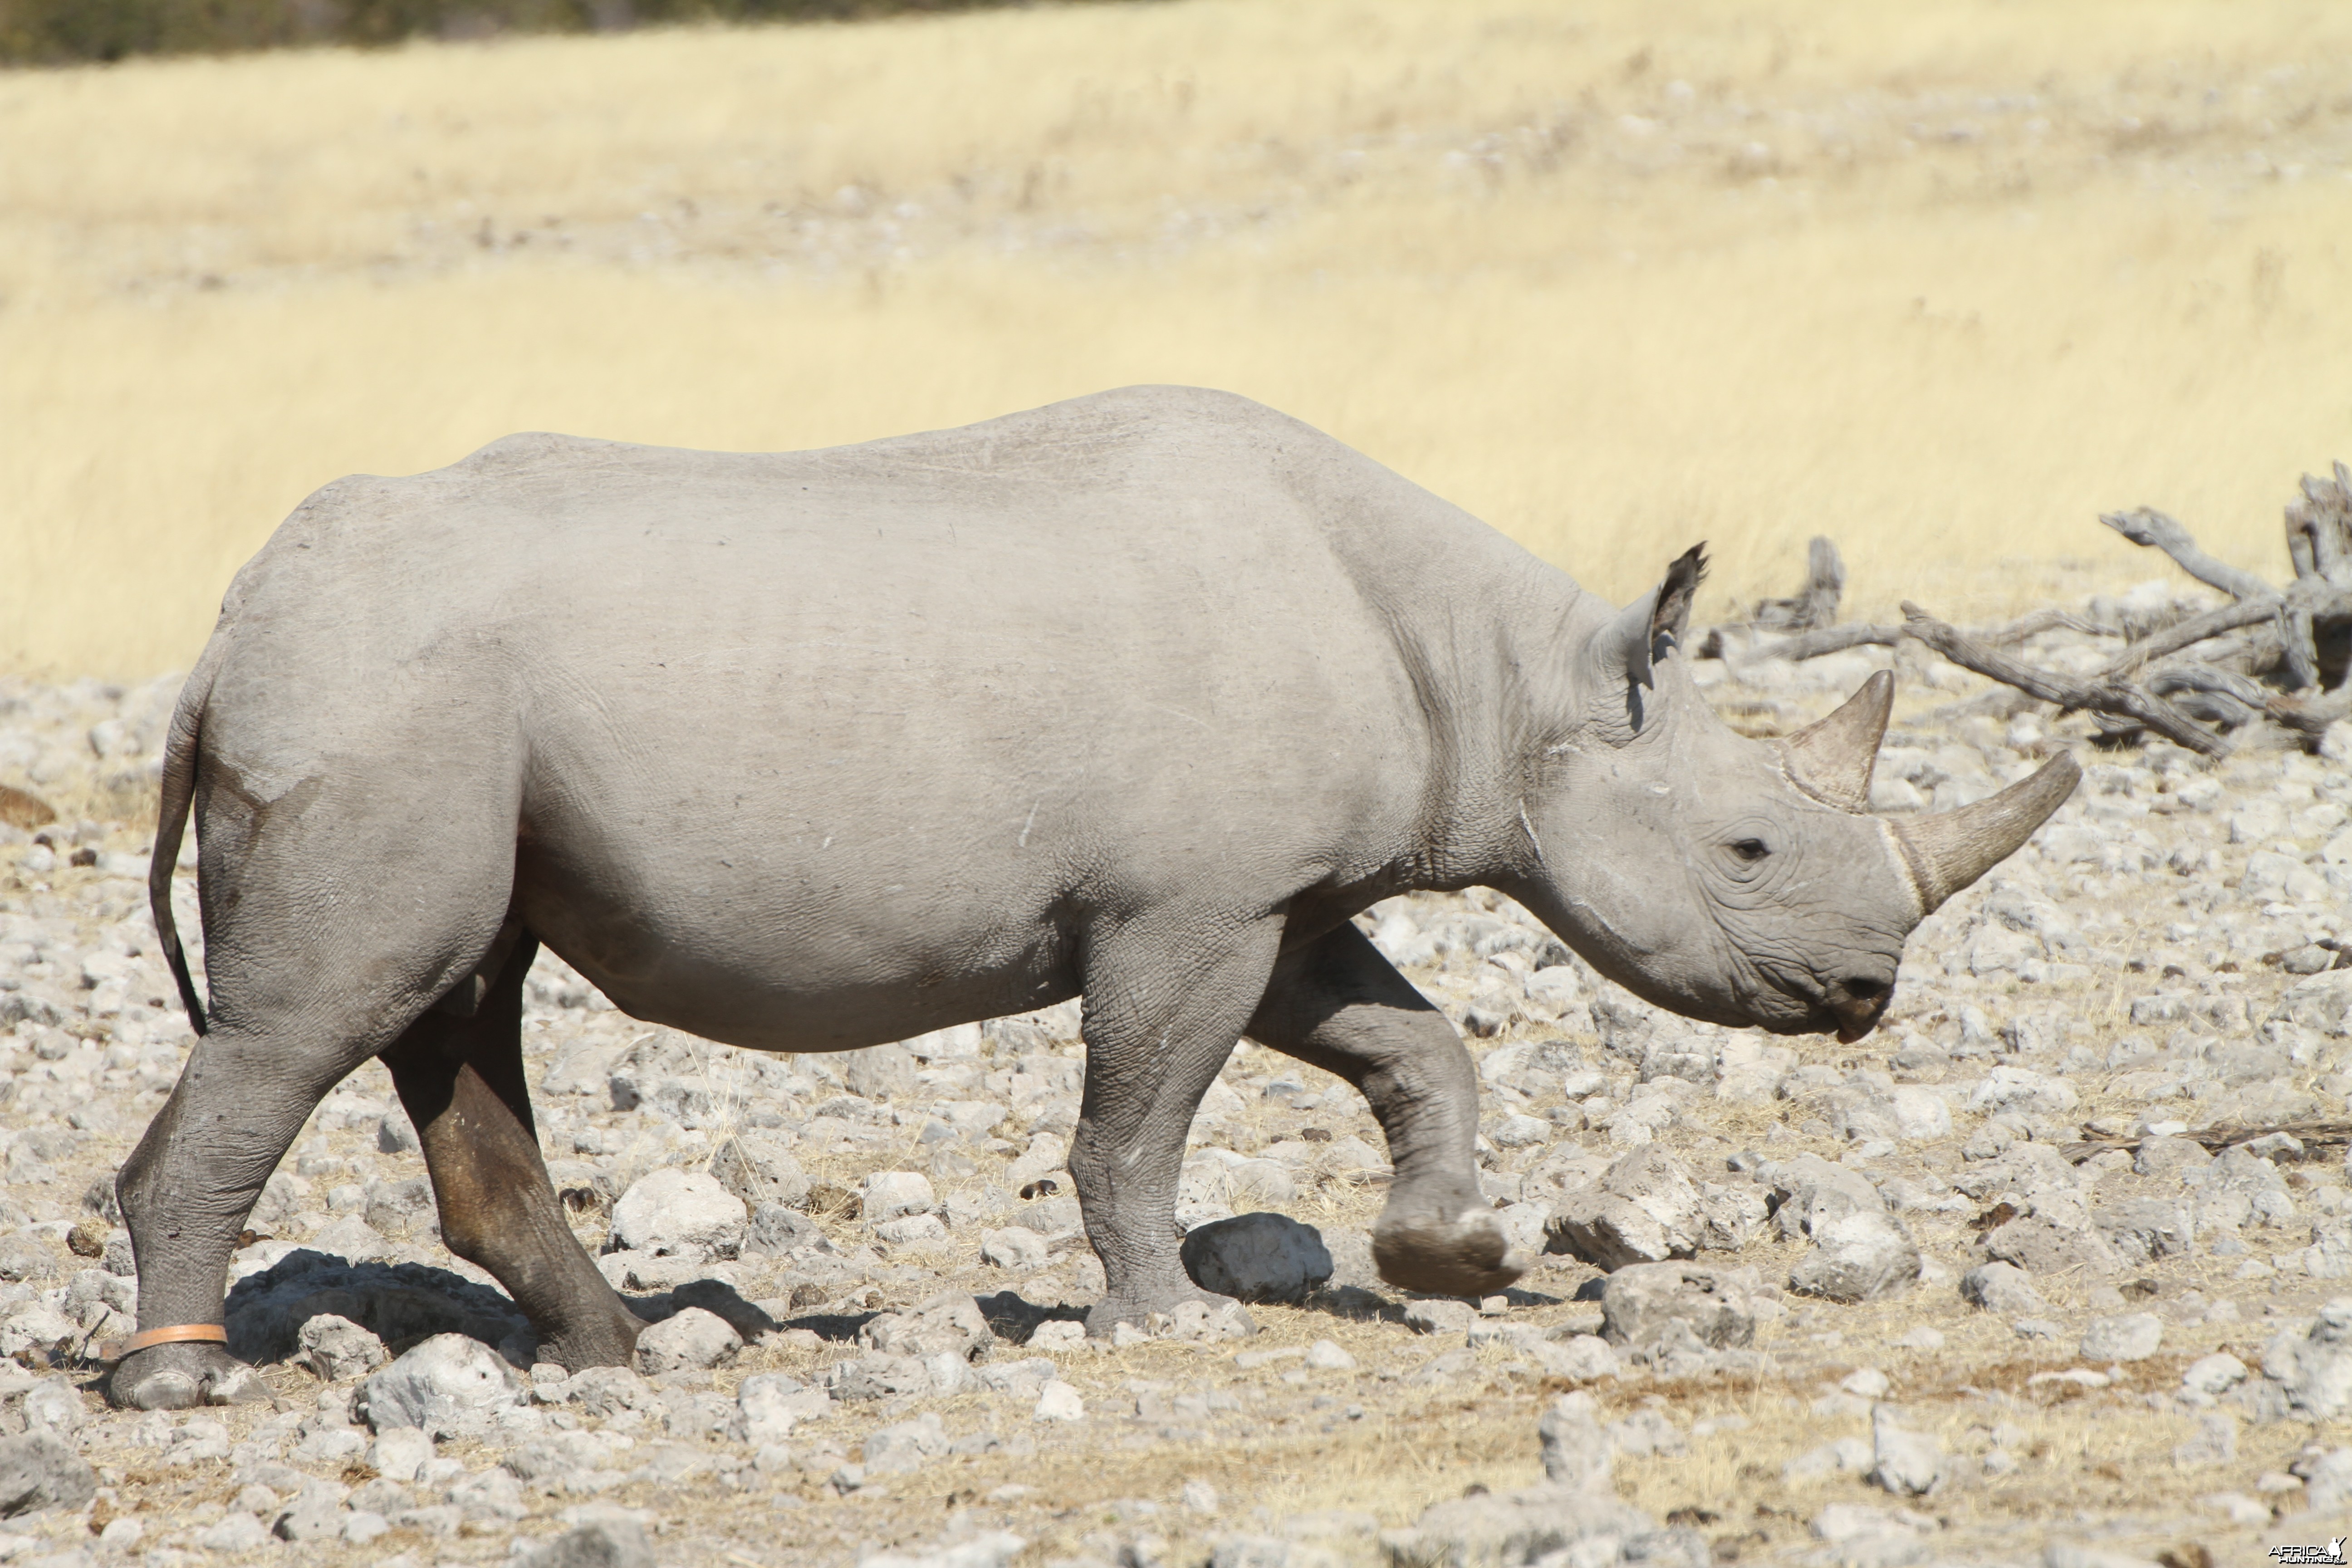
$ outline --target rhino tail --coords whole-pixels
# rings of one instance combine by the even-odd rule
[[[191,811],[203,713],[227,647],[226,637],[217,635],[210,640],[183,689],[173,713],[164,751],[158,826],[149,872],[151,910],[163,949],[194,1032],[203,1037],[209,1025],[203,999],[198,994],[177,929],[172,900],[173,878],[185,826]]]

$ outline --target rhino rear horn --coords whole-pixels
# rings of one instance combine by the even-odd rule
[[[2061,752],[2033,774],[1985,799],[1950,812],[1889,824],[1920,895],[1924,913],[1931,911],[2016,850],[2068,798],[2080,780],[2080,769],[2070,754]]]
[[[1890,717],[1894,681],[1889,671],[1874,674],[1849,700],[1826,717],[1782,739],[1780,746],[1790,777],[1801,789],[1831,805],[1854,813],[1867,809],[1877,752]]]

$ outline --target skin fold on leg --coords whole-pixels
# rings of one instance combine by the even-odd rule
[[[1138,1324],[1186,1300],[1226,1301],[1192,1282],[1181,1260],[1175,1202],[1185,1140],[1200,1100],[1227,1059],[1263,990],[1279,942],[1279,921],[1264,920],[1237,928],[1202,924],[1216,934],[1204,937],[1159,921],[1124,929],[1098,942],[1087,962],[1084,1030],[1087,1045],[1085,1089],[1069,1160],[1087,1231],[1107,1274],[1105,1298],[1088,1311],[1088,1333],[1106,1336],[1119,1321]]]
[[[1524,1273],[1529,1260],[1514,1251],[1479,1189],[1475,1155],[1479,1107],[1477,1079],[1471,1059],[1452,1026],[1380,952],[1356,925],[1346,921],[1315,942],[1284,954],[1245,1032],[1254,1041],[1341,1077],[1362,1093],[1386,1135],[1394,1173],[1386,1206],[1372,1228],[1374,1259],[1383,1279],[1404,1289],[1426,1293],[1477,1297],[1499,1290]]]
[[[589,1366],[629,1364],[642,1323],[606,1281],[569,1227],[541,1158],[527,1089],[520,1045],[521,995],[538,942],[527,936],[517,942],[471,1017],[429,1010],[382,1055],[418,1136],[435,1190],[445,1246],[494,1275],[523,1310],[540,1337],[539,1358],[577,1371]]]

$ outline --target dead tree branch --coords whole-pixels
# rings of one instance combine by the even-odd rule
[[[2315,1120],[2262,1125],[2193,1130],[2179,1135],[2217,1154],[2225,1149],[2275,1134],[2285,1134],[2301,1146],[2340,1146],[2352,1142],[2352,1121]],[[2099,1153],[2116,1150],[2137,1152],[2148,1139],[2095,1138],[2060,1145],[2059,1152],[2073,1163],[2079,1164]]]
[[[2352,470],[2338,461],[2327,481],[2305,474],[2301,480],[2302,498],[2285,510],[2286,543],[2297,577],[2284,592],[2253,574],[2218,561],[2203,551],[2184,526],[2166,514],[2144,507],[2129,512],[2102,514],[2102,521],[2136,543],[2162,550],[2193,577],[2231,594],[2237,603],[2148,636],[2128,647],[2101,673],[2104,679],[2125,677],[2154,659],[2220,633],[2267,620],[2273,622],[2284,670],[2294,689],[2319,689],[2327,684],[2322,644],[2352,627]],[[2352,673],[2352,660],[2344,662],[2333,683],[2341,688]],[[2294,710],[2306,719],[2313,710],[2307,706]]]
[[[2199,547],[2186,527],[2166,514],[2146,507],[2130,511],[2101,514],[2099,521],[2139,546],[2159,548],[2193,577],[2240,600],[2278,597],[2278,590],[2253,574],[2216,560]]]
[[[2129,719],[2208,757],[2224,755],[2230,749],[2228,743],[2202,728],[2168,703],[2127,682],[2110,680],[2084,682],[2026,665],[1981,645],[1907,601],[1901,605],[1906,618],[1906,632],[1952,662],[2068,710],[2085,710]]]
[[[1824,536],[1816,536],[1809,543],[1807,580],[1793,595],[1783,599],[1763,601],[1756,606],[1752,623],[1760,629],[1807,631],[1833,626],[1846,578],[1841,555],[1832,541]]]
[[[2352,589],[2352,471],[2340,460],[2333,465],[2333,483],[2306,475],[2300,480],[2305,500],[2290,506],[2286,512],[2287,543],[2299,583],[2315,578],[2337,587]]]
[[[2316,737],[2333,722],[2352,718],[2352,682],[2347,682],[2326,696],[2305,698],[2288,696],[2273,697],[2265,706],[2269,717],[2274,721],[2299,733]]]
[[[1896,646],[1907,633],[1903,626],[1855,623],[1814,630],[1774,641],[1757,641],[1739,663],[1776,658],[1799,662],[1860,646]],[[2005,626],[1967,634],[1992,647],[2012,645],[2056,628],[2099,636],[2115,635],[2113,629],[2068,611],[2049,607],[2032,612]],[[1724,628],[1715,628],[1701,647],[1699,658],[1728,658]]]

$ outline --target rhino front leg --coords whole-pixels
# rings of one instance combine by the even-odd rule
[[[1223,1068],[1264,991],[1280,942],[1279,921],[1263,920],[1240,925],[1144,920],[1095,940],[1086,967],[1084,1033],[1087,1047],[1085,1088],[1069,1162],[1089,1237],[1105,1268],[1106,1295],[1087,1314],[1088,1333],[1107,1336],[1119,1321],[1137,1324],[1187,1300],[1227,1301],[1192,1283],[1182,1267],[1174,1209],[1185,1139],[1202,1094]]]
[[[1246,1032],[1254,1040],[1343,1078],[1360,1090],[1385,1132],[1394,1172],[1388,1202],[1372,1232],[1375,1262],[1385,1280],[1415,1292],[1476,1297],[1498,1290],[1523,1274],[1530,1260],[1512,1248],[1479,1189],[1475,1156],[1479,1103],[1474,1066],[1453,1026],[1381,953],[1351,921],[1284,956]]]
[[[541,1339],[539,1357],[575,1372],[595,1365],[629,1365],[642,1324],[604,1279],[570,1229],[543,1163],[533,1123],[520,1041],[522,988],[539,944],[527,934],[518,940],[470,1018],[440,1008],[425,1013],[382,1056],[418,1137],[434,1186],[444,1243],[453,1253],[488,1270],[507,1289]]]

